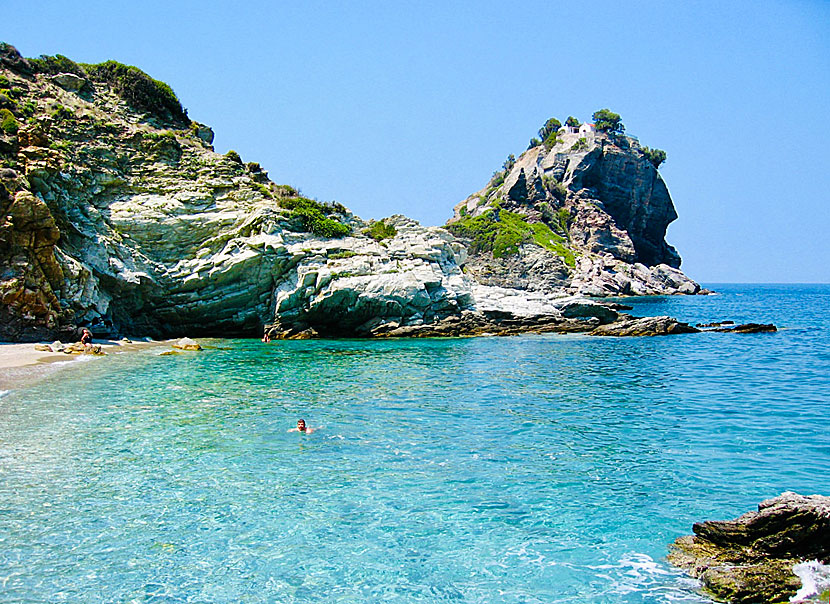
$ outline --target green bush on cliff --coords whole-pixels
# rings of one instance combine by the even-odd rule
[[[642,149],[645,156],[648,160],[655,168],[659,168],[662,163],[666,161],[667,155],[665,151],[660,149],[651,149],[645,145]]]
[[[89,76],[98,81],[108,83],[114,91],[136,109],[147,112],[159,117],[189,124],[187,113],[170,86],[163,82],[154,79],[138,68],[113,61],[108,61],[100,64],[87,64],[83,66]]]
[[[299,219],[305,231],[326,238],[340,238],[350,233],[350,227],[336,220],[327,217],[327,214],[338,212],[346,209],[340,204],[326,204],[303,197],[297,197],[281,200],[279,206],[291,210],[290,219]]]
[[[577,142],[573,144],[570,150],[573,151],[578,151],[583,150],[588,148],[587,138],[579,138]]]
[[[541,140],[544,141],[550,137],[552,134],[554,137],[561,127],[561,123],[558,119],[554,118],[549,118],[545,123],[538,133]]]
[[[0,127],[6,134],[16,134],[19,129],[19,124],[12,112],[7,109],[0,109]]]
[[[545,224],[541,222],[527,223],[520,214],[507,211],[497,206],[478,216],[465,218],[447,226],[454,235],[471,240],[470,251],[474,253],[483,252],[491,252],[496,259],[517,254],[521,244],[532,242],[560,256],[568,266],[575,266],[575,254],[564,245],[565,237],[555,233]]]
[[[10,88],[11,85],[10,82],[6,76],[2,74],[0,74],[0,88]]]
[[[385,223],[385,221],[381,220],[380,221],[376,221],[371,224],[370,228],[364,230],[363,233],[375,240],[378,241],[389,238],[394,238],[397,234],[397,230],[394,225]]]
[[[592,117],[595,129],[600,132],[605,132],[611,134],[623,134],[626,127],[622,124],[620,115],[612,112],[608,109],[600,109],[593,114]]]
[[[52,75],[56,75],[62,73],[71,73],[86,79],[87,74],[81,65],[62,55],[58,54],[54,56],[42,55],[36,58],[28,59],[29,63],[36,72]]]
[[[565,125],[572,128],[579,128],[581,125],[578,119],[572,116],[570,116],[565,120]]]
[[[239,153],[232,149],[225,153],[225,157],[234,162],[241,165],[243,163]]]

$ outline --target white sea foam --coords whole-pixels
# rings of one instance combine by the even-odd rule
[[[11,390],[0,390],[0,398],[2,398],[11,392]]]
[[[802,602],[807,598],[818,595],[822,592],[830,587],[830,566],[821,563],[817,561],[801,562],[793,567],[793,572],[802,580],[802,587],[795,595],[790,598],[790,602]]]
[[[74,363],[89,362],[95,359],[90,355],[86,355],[80,356],[80,355],[65,361],[58,361],[51,364],[57,366],[61,366],[70,364]]]

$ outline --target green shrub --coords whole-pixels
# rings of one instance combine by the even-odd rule
[[[665,162],[667,158],[667,155],[665,151],[660,149],[651,149],[645,145],[642,150],[646,158],[655,168],[659,168],[661,164]]]
[[[527,149],[529,150],[539,146],[542,144],[541,140],[535,137],[531,138]]]
[[[624,125],[622,124],[620,115],[612,112],[607,109],[602,109],[595,112],[592,117],[595,129],[601,132],[606,132],[610,134],[623,134],[625,129]]]
[[[374,240],[379,241],[389,238],[394,238],[397,234],[397,230],[394,225],[388,224],[382,220],[380,221],[376,221],[371,224],[370,228],[364,230],[363,233]]]
[[[506,177],[506,174],[502,171],[495,171],[491,180],[489,189],[492,190],[498,187],[503,184]]]
[[[573,151],[579,151],[588,148],[587,138],[579,138],[577,142],[573,144],[570,150]]]
[[[291,210],[290,218],[300,220],[305,231],[325,238],[338,238],[349,234],[350,228],[345,224],[327,217],[326,214],[338,212],[343,206],[339,204],[326,204],[313,200],[301,197],[280,200],[281,207]]]
[[[33,67],[34,71],[51,75],[55,75],[61,73],[71,73],[84,78],[88,77],[82,66],[60,54],[54,56],[42,55],[38,58],[28,59],[29,64]]]
[[[74,113],[70,110],[63,106],[58,104],[51,114],[51,117],[58,121],[61,121],[71,119],[75,117]]]
[[[554,118],[549,118],[543,126],[539,131],[539,136],[542,141],[544,141],[550,137],[552,134],[554,137],[561,127],[561,123],[558,119]]]
[[[12,87],[10,82],[6,76],[2,74],[0,74],[0,88],[8,88]]]
[[[565,125],[574,128],[579,128],[581,125],[579,121],[575,117],[571,116],[569,116],[566,120]]]
[[[32,100],[27,100],[20,108],[21,114],[27,117],[32,116],[37,110],[37,104]]]
[[[557,144],[563,142],[558,136],[557,132],[552,132],[544,141],[545,150],[549,151]]]
[[[295,197],[299,195],[299,191],[295,188],[289,185],[277,185],[274,187],[277,195],[281,197]]]
[[[7,109],[0,109],[0,127],[6,134],[16,134],[19,129],[19,124],[12,112]]]
[[[335,252],[327,251],[327,258],[332,260],[352,258],[358,254],[356,252],[349,250],[342,250]]]
[[[254,187],[264,196],[268,198],[273,198],[273,195],[269,188],[265,185],[260,183],[254,183]]]
[[[108,83],[113,90],[134,108],[165,119],[171,119],[176,122],[190,123],[186,111],[169,85],[165,83],[154,79],[138,68],[122,64],[115,61],[108,61],[103,63],[83,66],[90,77],[98,81]]]
[[[243,163],[241,157],[236,151],[231,149],[232,150],[227,151],[224,156],[230,160],[241,165]]]
[[[513,154],[509,154],[507,158],[503,164],[503,172],[508,175],[516,163],[516,159]]]
[[[555,233],[546,225],[540,222],[527,223],[520,214],[507,211],[497,206],[481,215],[463,219],[446,226],[454,235],[472,240],[470,246],[471,253],[491,252],[495,258],[515,255],[522,244],[532,242],[562,257],[564,262],[570,266],[574,266],[575,261],[573,252],[564,245],[565,238]]]

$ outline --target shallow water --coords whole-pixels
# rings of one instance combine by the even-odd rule
[[[160,358],[158,348],[110,357],[68,369],[0,399],[0,602],[508,602],[512,603],[703,602],[689,581],[665,563],[666,546],[701,519],[733,517],[784,491],[830,494],[830,336],[830,286],[718,286],[718,297],[636,299],[633,314],[670,314],[692,322],[719,320],[773,322],[784,328],[776,334],[696,334],[658,338],[592,338],[582,335],[398,341],[221,342],[224,349]],[[300,416],[321,429],[307,436],[287,432]]]

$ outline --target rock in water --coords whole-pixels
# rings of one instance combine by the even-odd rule
[[[561,291],[589,296],[689,294],[700,292],[700,286],[680,272],[680,256],[665,240],[667,226],[678,217],[667,188],[648,153],[634,137],[563,127],[545,143],[533,146],[494,174],[486,186],[455,206],[448,228],[472,247],[466,271],[485,285],[524,288],[548,292]]]
[[[603,336],[652,336],[700,332],[698,329],[668,316],[660,316],[656,317],[630,318],[598,327],[589,333],[590,335]]]
[[[176,349],[190,351],[199,351],[203,348],[195,341],[189,338],[184,337],[180,339],[171,346]]]
[[[668,557],[670,562],[686,570],[692,576],[700,579],[706,592],[719,601],[744,604],[786,601],[802,586],[793,569],[796,564],[814,560],[830,564],[830,497],[816,495],[808,496],[787,492],[778,497],[763,501],[756,512],[749,512],[732,521],[707,521],[693,525],[694,535],[682,537],[676,540]]]

